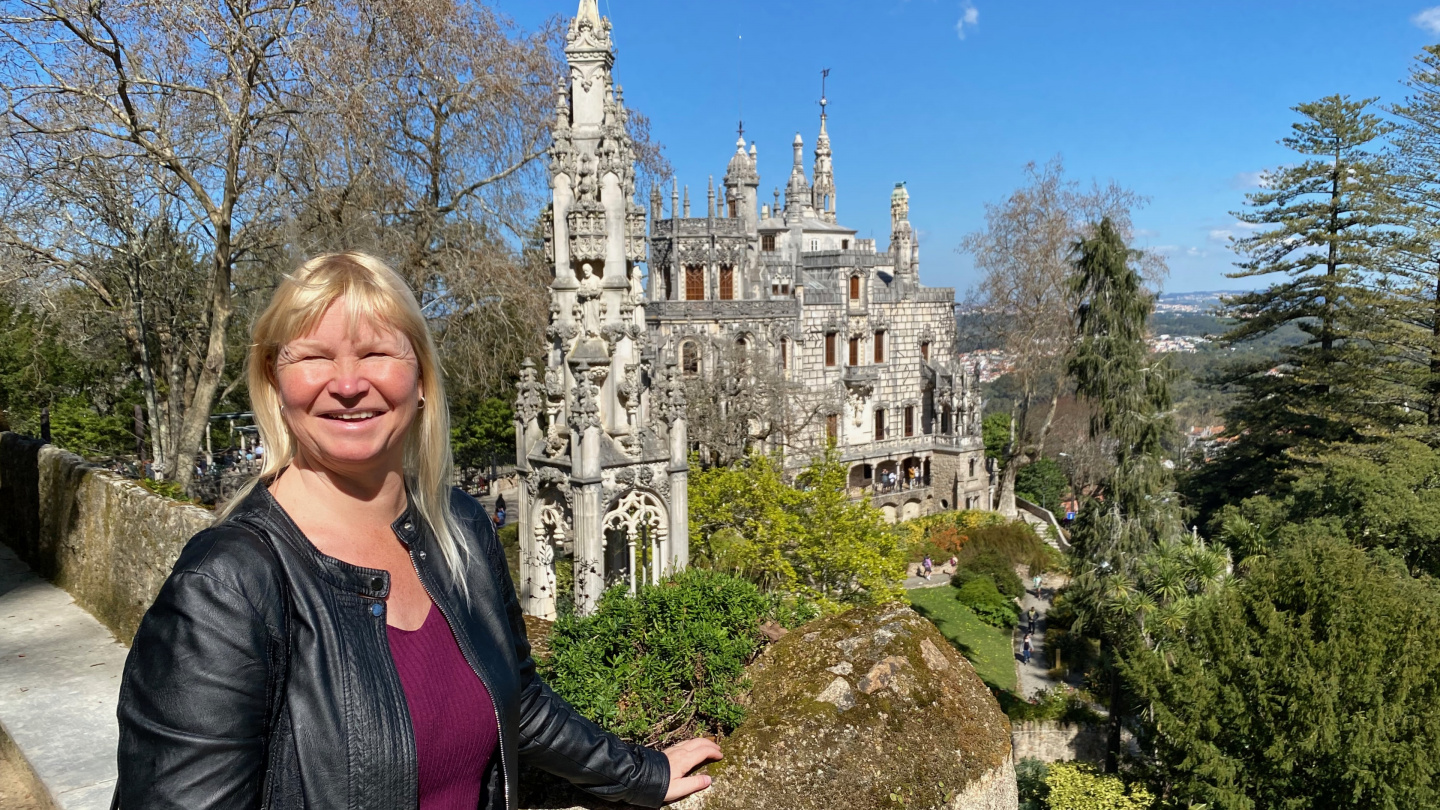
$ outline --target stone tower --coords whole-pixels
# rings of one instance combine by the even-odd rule
[[[546,258],[552,262],[551,302],[543,380],[530,360],[523,366],[516,404],[517,467],[519,472],[520,598],[526,614],[553,619],[556,613],[555,557],[573,554],[575,611],[588,615],[606,587],[625,582],[633,591],[638,581],[685,567],[688,561],[687,446],[683,384],[673,364],[659,363],[646,331],[644,291],[639,263],[645,259],[645,210],[634,202],[635,168],[622,90],[611,81],[614,59],[609,20],[600,16],[596,0],[582,0],[567,33],[568,79],[559,86],[549,168],[553,200],[543,215]]]

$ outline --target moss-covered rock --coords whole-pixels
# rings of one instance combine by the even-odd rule
[[[749,668],[753,686],[747,698],[748,718],[722,745],[726,759],[707,768],[715,780],[711,788],[675,806],[679,810],[877,810],[881,808],[946,808],[950,810],[1015,810],[1018,804],[1011,754],[1010,727],[998,704],[969,664],[938,634],[933,625],[901,604],[856,609],[808,624],[775,643]],[[553,800],[530,807],[565,807]],[[583,806],[614,807],[597,801]]]

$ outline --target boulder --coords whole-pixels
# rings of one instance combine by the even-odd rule
[[[748,670],[753,684],[747,699],[747,719],[722,744],[726,759],[705,770],[715,778],[711,788],[672,806],[678,810],[873,810],[898,807],[956,810],[1016,810],[1018,803],[1008,720],[971,665],[942,638],[931,623],[901,604],[856,609],[808,624],[773,643]],[[526,803],[526,807],[615,807],[598,801],[564,802],[551,800]]]

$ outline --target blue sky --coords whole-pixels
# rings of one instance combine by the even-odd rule
[[[763,201],[788,177],[793,136],[802,133],[809,162],[818,124],[819,70],[829,68],[830,123],[840,220],[883,245],[889,240],[888,197],[895,181],[909,183],[913,222],[920,232],[924,283],[968,289],[976,278],[968,258],[955,252],[962,236],[982,225],[984,203],[1001,200],[1023,180],[1023,165],[1061,155],[1074,179],[1115,179],[1152,200],[1136,219],[1141,242],[1170,255],[1169,292],[1234,288],[1253,283],[1224,278],[1234,259],[1222,240],[1258,171],[1292,160],[1278,141],[1295,121],[1292,105],[1336,93],[1398,102],[1410,62],[1423,46],[1440,40],[1440,9],[1426,17],[1427,3],[1390,0],[1065,2],[1061,0],[849,0],[692,2],[688,0],[600,0],[601,11],[612,19],[618,52],[616,73],[629,105],[647,113],[679,176],[702,206],[707,176],[720,177],[733,150],[741,105],[748,139],[758,141]],[[575,0],[491,0],[522,26],[534,26],[551,14],[574,14]]]

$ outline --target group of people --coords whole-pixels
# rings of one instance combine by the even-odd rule
[[[924,577],[927,581],[931,578],[934,568],[933,560],[930,555],[926,555],[921,563],[917,564],[917,568],[916,575]],[[958,560],[953,554],[946,564],[952,574],[957,568],[958,564]]]

